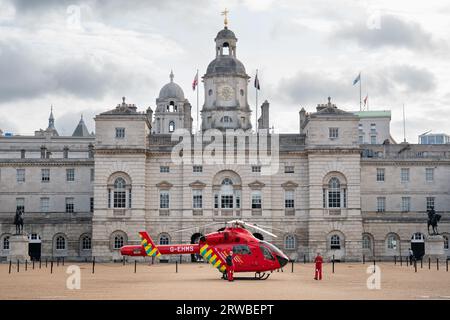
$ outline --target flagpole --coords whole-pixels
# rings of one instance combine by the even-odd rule
[[[362,82],[361,71],[360,73],[360,81],[359,79],[360,87],[360,111],[362,111]]]
[[[256,133],[258,133],[258,89],[255,85],[256,99],[256,121],[255,123]],[[258,69],[256,69],[256,70],[256,76],[255,76],[257,79]]]
[[[198,86],[199,88],[198,81],[198,71],[199,71],[197,68],[197,83],[196,87],[197,93],[197,97],[196,95],[197,101],[196,101],[197,103],[197,133],[199,130],[199,95]]]

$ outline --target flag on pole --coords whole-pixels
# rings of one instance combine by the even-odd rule
[[[353,85],[357,84],[361,79],[361,74],[360,72],[354,81],[353,80]]]
[[[198,84],[198,70],[197,72],[192,83],[192,88],[194,92]]]
[[[254,85],[257,90],[260,90],[260,84],[259,82],[258,75],[257,72],[255,77],[254,84]]]
[[[363,101],[364,101],[364,106],[366,106],[368,98],[368,94],[367,94]]]

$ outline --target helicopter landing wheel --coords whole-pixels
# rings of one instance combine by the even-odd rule
[[[225,280],[229,279],[228,278],[226,273],[224,272],[222,275],[222,279]]]

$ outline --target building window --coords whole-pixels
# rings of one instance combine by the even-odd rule
[[[294,250],[296,246],[296,240],[294,235],[287,235],[285,238],[285,249],[288,250]]]
[[[285,208],[287,209],[291,209],[295,207],[295,202],[294,191],[292,190],[286,190],[285,193]]]
[[[219,208],[219,196],[220,195],[216,194],[214,196],[214,208],[217,209]]]
[[[435,197],[426,197],[426,209],[427,211],[435,208]]]
[[[68,147],[64,147],[63,152],[63,157],[64,159],[68,159],[69,149]]]
[[[49,198],[47,197],[42,197],[44,198],[40,198],[40,211],[44,213],[48,212],[49,210]]]
[[[341,241],[339,235],[335,235],[337,234],[333,235],[332,235],[330,239],[330,249],[333,250],[340,250],[341,248]]]
[[[334,177],[330,179],[328,186],[328,207],[331,208],[341,208],[341,187],[339,179],[335,177]]]
[[[339,135],[338,128],[329,128],[329,138],[332,139],[337,139]]]
[[[387,248],[390,249],[396,250],[397,248],[397,237],[394,235],[389,235],[387,239]]]
[[[203,166],[199,165],[194,165],[193,168],[193,172],[195,173],[199,173],[203,172]]]
[[[41,169],[41,182],[49,182],[50,180],[50,169]]]
[[[164,191],[160,191],[160,208],[163,209],[169,209],[170,202],[169,191],[163,190]]]
[[[376,134],[376,125],[375,123],[371,123],[370,128],[371,135],[372,134]]]
[[[26,155],[26,151],[25,150],[21,150],[21,159],[25,159]]]
[[[373,136],[373,134],[370,138],[371,144],[376,144],[377,143],[376,136]]]
[[[10,238],[9,236],[5,236],[3,239],[3,250],[9,250],[10,248]]]
[[[113,249],[117,249],[116,250],[121,248],[122,246],[123,248],[124,242],[124,237],[121,235],[116,235],[114,238],[114,242]]]
[[[70,182],[75,181],[75,169],[71,168],[72,169],[66,169],[66,181]]]
[[[289,164],[289,166],[285,166],[285,173],[294,173],[294,166],[290,166]]]
[[[427,182],[431,182],[434,181],[434,168],[426,168],[426,180]]]
[[[164,234],[162,234],[159,238],[159,244],[162,245],[169,245],[170,243],[170,239],[168,235]]]
[[[56,239],[56,249],[59,250],[65,250],[66,248],[66,239],[62,236],[58,236]]]
[[[221,122],[224,123],[230,123],[232,122],[232,118],[228,116],[225,116],[221,118]]]
[[[92,197],[90,197],[90,212],[93,213],[94,211],[94,198]]]
[[[401,182],[409,182],[410,176],[410,172],[409,168],[401,168]]]
[[[198,189],[194,190],[193,191],[193,208],[196,209],[201,209],[202,207],[202,190],[196,190]]]
[[[170,121],[169,124],[169,132],[171,133],[175,131],[175,125],[174,121]]]
[[[444,244],[444,250],[448,250],[449,248],[449,240],[448,236],[444,235],[443,234]]]
[[[116,138],[121,139],[125,138],[125,128],[116,128],[115,130],[116,136]]]
[[[371,240],[369,236],[368,235],[364,235],[363,237],[362,246],[363,249],[371,249]]]
[[[92,167],[90,170],[90,181],[93,182],[95,178],[95,171]]]
[[[126,208],[126,183],[124,179],[120,177],[115,180],[114,184],[113,201],[113,208]]]
[[[251,197],[251,205],[252,209],[261,209],[262,205],[262,201],[261,192],[259,191],[253,191]]]
[[[233,195],[222,195],[221,198],[221,208],[226,209],[232,209],[233,207]]]
[[[359,135],[358,140],[359,144],[364,144],[364,136],[363,135]]]
[[[74,199],[73,197],[69,197],[65,199],[65,207],[66,213],[73,213],[74,211]]]
[[[25,169],[17,169],[16,172],[16,178],[17,182],[25,182]]]
[[[377,182],[384,182],[385,180],[385,169],[383,168],[377,168],[376,171],[376,176]]]
[[[411,202],[411,198],[409,197],[402,197],[402,206],[401,208],[402,212],[409,212],[411,208],[410,206]]]
[[[386,202],[386,198],[384,197],[377,197],[377,212],[385,212]]]
[[[92,241],[90,236],[84,236],[82,239],[82,250],[91,250],[92,246]]]
[[[170,171],[170,167],[168,166],[160,166],[160,173],[169,173]]]
[[[16,211],[25,212],[25,199],[23,198],[16,198]]]
[[[255,173],[260,173],[261,171],[261,166],[257,165],[253,166],[252,167],[252,172]]]

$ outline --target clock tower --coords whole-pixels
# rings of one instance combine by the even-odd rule
[[[251,115],[251,111],[247,99],[247,93],[249,77],[246,73],[244,65],[236,58],[236,45],[237,39],[234,33],[227,26],[227,20],[225,20],[225,27],[217,35],[215,39],[215,45],[216,57],[208,66],[206,74],[203,77],[205,97],[204,104],[201,112],[202,122],[202,130],[213,129],[225,130],[228,129],[241,129],[246,130],[252,127],[250,119]]]

